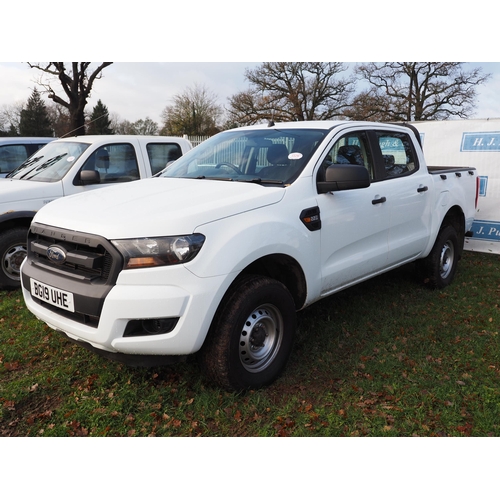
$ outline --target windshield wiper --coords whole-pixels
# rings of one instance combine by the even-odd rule
[[[262,184],[269,184],[282,185],[285,183],[281,180],[268,179],[264,179],[257,177],[255,178],[238,180],[238,182],[244,182]]]
[[[34,165],[44,157],[42,156],[37,156],[25,161],[25,162],[20,165],[8,174],[6,177],[13,177],[22,170]]]
[[[67,156],[67,153],[63,153],[49,159],[46,161],[41,165],[33,168],[19,177],[21,179],[25,179],[29,175],[33,173],[32,177],[28,177],[28,180],[47,168],[53,165],[66,156]]]
[[[201,176],[195,177],[193,178],[196,179],[204,179],[213,180],[230,181],[234,181],[234,179],[232,178],[216,177],[200,175]]]

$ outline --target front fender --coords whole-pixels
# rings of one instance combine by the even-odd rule
[[[271,212],[264,208],[244,213],[229,218],[198,226],[195,231],[204,234],[206,238],[203,248],[193,261],[185,265],[191,272],[201,278],[208,278],[218,276],[236,276],[243,270],[258,260],[269,255],[281,254],[289,256],[299,263],[305,276],[309,298],[318,293],[317,284],[321,282],[320,258],[319,254],[321,231],[309,231],[299,219],[300,212],[297,208],[296,217],[281,213],[286,207],[279,211],[276,204]],[[268,214],[275,217],[268,218]]]

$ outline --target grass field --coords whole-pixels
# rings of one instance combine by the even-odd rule
[[[26,309],[20,292],[0,292],[0,436],[425,436],[500,436],[500,310],[500,255],[465,252],[453,285],[441,291],[431,291],[416,282],[412,265],[407,266],[327,298],[298,314],[298,331],[294,351],[284,375],[269,388],[238,394],[225,392],[207,383],[201,376],[195,357],[175,366],[152,369],[131,368],[105,360],[69,342],[33,317]]]

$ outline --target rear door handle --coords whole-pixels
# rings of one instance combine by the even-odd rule
[[[418,193],[425,192],[428,190],[428,186],[422,186],[422,185],[418,187],[417,190]]]
[[[372,204],[374,205],[386,202],[386,197],[381,197],[372,200]]]

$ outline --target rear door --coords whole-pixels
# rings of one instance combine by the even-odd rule
[[[375,130],[372,134],[377,165],[377,176],[383,189],[383,195],[386,199],[385,205],[390,215],[389,242],[389,265],[393,266],[413,259],[425,249],[429,238],[431,215],[431,200],[430,177],[425,168],[420,168],[418,157],[409,133],[396,131]]]

